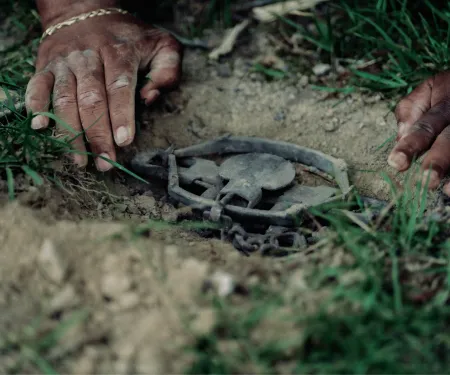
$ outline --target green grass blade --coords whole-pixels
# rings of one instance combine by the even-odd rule
[[[8,194],[9,200],[12,201],[15,199],[14,182],[13,172],[12,171],[10,167],[6,167],[6,174],[7,180]]]
[[[62,126],[68,131],[73,134],[77,136],[81,133],[76,131],[72,128],[72,127],[63,120],[57,116],[52,113],[48,112],[35,112],[34,115],[41,115],[49,118],[53,120],[57,123]]]
[[[42,357],[32,349],[30,348],[24,348],[25,352],[25,356],[30,360],[35,363],[35,364],[43,374],[48,375],[58,375],[58,372]]]
[[[34,182],[38,186],[43,184],[43,179],[36,171],[32,169],[28,166],[27,165],[23,165],[22,168],[23,170]]]

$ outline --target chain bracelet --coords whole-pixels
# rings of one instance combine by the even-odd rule
[[[117,13],[123,14],[127,14],[127,11],[119,8],[106,8],[104,9],[99,9],[89,12],[78,15],[50,27],[46,29],[41,38],[41,42],[48,36],[52,35],[56,31],[66,26],[69,26],[81,21],[94,17],[112,14]]]

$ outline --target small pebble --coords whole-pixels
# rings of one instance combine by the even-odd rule
[[[331,68],[331,65],[327,64],[317,64],[312,68],[313,72],[316,76],[322,76],[330,72]]]
[[[221,297],[225,297],[229,295],[233,292],[235,287],[235,283],[232,275],[228,273],[222,271],[218,271],[213,274],[211,278],[211,282],[217,294]]]
[[[122,203],[119,203],[115,205],[115,208],[117,212],[124,213],[127,209],[127,205]]]
[[[377,121],[377,126],[383,127],[387,126],[387,123],[384,118],[382,118]]]
[[[286,116],[284,112],[280,111],[275,114],[274,119],[276,121],[284,121],[286,118]]]
[[[80,301],[79,297],[78,297],[74,288],[72,285],[67,285],[62,289],[50,300],[49,305],[50,311],[53,312],[60,310],[71,308],[77,305]]]
[[[41,249],[38,255],[37,261],[40,269],[51,281],[57,284],[61,284],[65,276],[67,269],[67,264],[65,264],[59,254],[58,254],[53,242],[47,238],[42,245]]]
[[[126,215],[122,212],[117,211],[113,211],[112,215],[115,220],[122,220],[125,216]]]
[[[231,77],[232,73],[230,66],[227,64],[221,64],[217,66],[217,73],[219,77],[227,78]]]
[[[301,87],[304,87],[308,85],[309,81],[309,80],[308,76],[304,75],[302,75],[299,80],[298,83]]]
[[[382,100],[382,98],[380,94],[376,94],[376,95],[366,98],[365,101],[366,103],[371,104],[376,103]]]
[[[337,130],[339,126],[339,122],[338,118],[334,118],[330,121],[325,123],[324,128],[325,131],[328,132],[333,132]]]
[[[315,243],[326,237],[326,236],[329,232],[329,228],[324,226],[318,231],[312,233],[308,240],[309,243]]]
[[[249,77],[252,81],[260,82],[265,80],[265,78],[262,74],[257,72],[254,72],[250,74]]]
[[[141,211],[140,210],[135,204],[131,203],[130,203],[127,208],[127,211],[131,214],[140,215]]]

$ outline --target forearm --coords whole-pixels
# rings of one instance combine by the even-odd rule
[[[117,7],[121,4],[119,0],[80,0],[76,1],[70,0],[37,0],[37,6],[41,19],[42,27],[45,29],[69,18],[83,13],[102,8]]]

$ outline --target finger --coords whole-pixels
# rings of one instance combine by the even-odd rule
[[[102,53],[105,69],[105,80],[108,99],[109,114],[114,137],[115,141],[118,146],[125,146],[131,143],[135,134],[135,93],[138,67],[139,63],[137,57],[131,56],[124,58],[123,52],[118,50],[120,47],[116,49],[110,48],[105,49]]]
[[[155,56],[151,59],[149,66],[150,71],[147,76],[148,80],[147,84],[140,90],[140,95],[147,105],[154,101],[159,95],[161,89],[172,89],[178,84],[181,76],[181,66],[182,54],[181,47],[177,41],[170,37],[164,37],[160,47],[158,47],[158,51]]]
[[[98,54],[88,50],[83,52],[77,51],[68,56],[69,66],[76,76],[77,84],[77,101],[79,114],[82,126],[85,132],[86,138],[90,145],[92,151],[95,155],[102,156],[95,159],[96,164],[98,171],[106,171],[112,168],[111,164],[102,158],[106,158],[115,161],[115,151],[111,131],[111,127],[109,116],[107,97],[105,86],[104,71],[102,63]]]
[[[54,83],[54,75],[49,71],[42,71],[42,72],[35,74],[28,83],[25,96],[25,102],[27,110],[32,113],[39,112],[47,112],[49,108],[51,94]],[[49,123],[49,118],[42,115],[38,115],[32,118],[31,127],[34,129],[41,129],[47,127]]]
[[[431,189],[435,189],[438,187],[441,180],[450,168],[450,128],[448,125],[436,139],[423,161],[422,166],[424,173],[423,181],[424,185],[428,181],[428,187]]]
[[[398,134],[397,141],[399,140],[408,133],[416,122],[431,108],[432,88],[432,79],[429,79],[421,84],[407,96],[401,100],[399,104],[397,105],[395,113],[398,124]]]
[[[54,70],[55,82],[53,96],[53,106],[55,114],[58,117],[73,129],[77,133],[82,133],[82,128],[81,121],[79,116],[77,102],[77,86],[76,79],[72,71],[66,65],[59,65]],[[84,154],[86,151],[83,135],[80,135],[73,140],[72,145],[74,149],[81,152],[80,154],[73,154],[72,156],[76,164],[81,167],[86,166],[88,157]],[[61,132],[71,138],[73,138],[77,135],[57,123],[58,128]]]
[[[436,138],[450,122],[450,102],[447,100],[443,100],[427,111],[411,128],[406,135],[401,138],[390,154],[387,162],[393,167],[399,171],[403,171],[409,168],[412,159],[416,157],[420,157],[424,152],[428,150]]]

